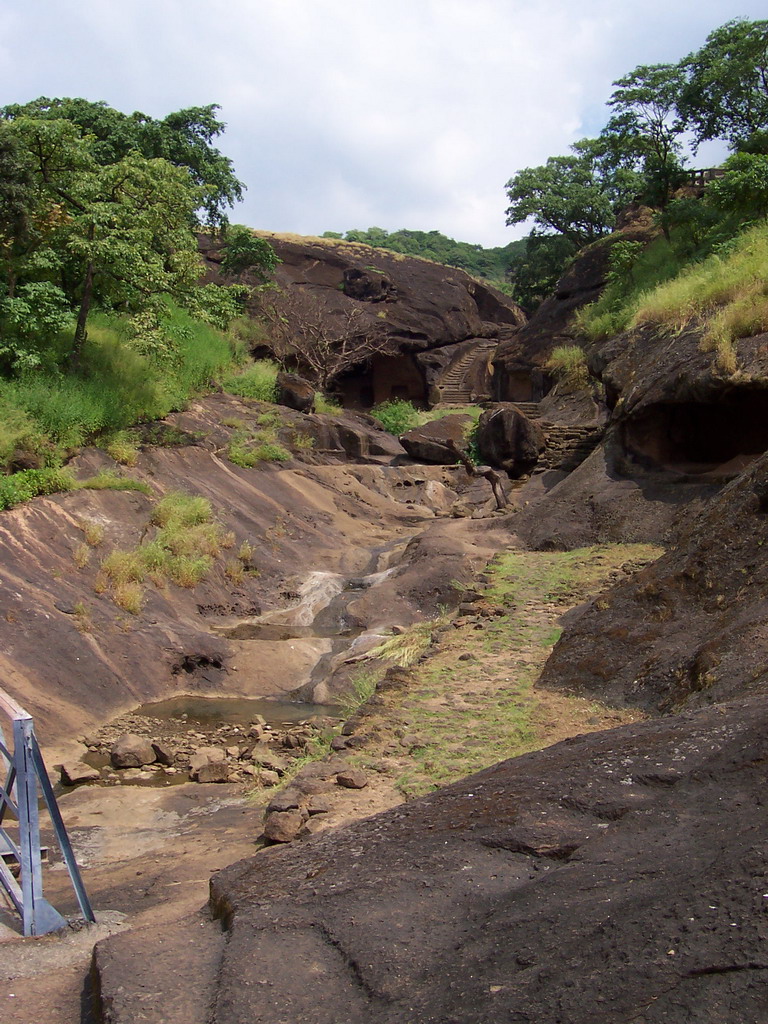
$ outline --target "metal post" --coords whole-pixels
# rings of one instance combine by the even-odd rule
[[[49,780],[35,735],[31,715],[0,689],[0,709],[12,719],[13,750],[6,745],[4,733],[0,727],[0,760],[7,763],[7,776],[4,784],[0,784],[0,849],[8,852],[18,861],[21,881],[19,886],[10,869],[0,856],[0,884],[21,916],[24,936],[41,935],[65,926],[68,921],[43,897],[43,888],[38,799],[38,783],[51,818],[57,840],[83,915],[87,921],[94,922],[95,918],[82,882],[71,845]],[[18,846],[3,826],[6,813],[18,820]]]

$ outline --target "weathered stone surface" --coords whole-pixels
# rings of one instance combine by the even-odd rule
[[[157,759],[151,741],[145,737],[130,733],[126,733],[115,742],[110,753],[110,757],[113,767],[121,769],[130,768],[139,768],[152,763]]]
[[[281,777],[278,772],[265,768],[256,768],[256,773],[258,780],[263,786],[268,788],[279,784]]]
[[[363,770],[350,768],[340,772],[336,776],[336,781],[339,786],[350,789],[360,789],[365,788],[368,784],[368,778]]]
[[[190,770],[192,774],[196,773],[199,769],[208,764],[213,764],[226,763],[226,756],[225,752],[222,748],[213,746],[204,746],[196,749],[194,753],[190,758]]]
[[[230,768],[226,762],[215,762],[202,765],[196,772],[196,778],[199,783],[224,783],[230,781]]]
[[[503,469],[514,479],[528,473],[534,468],[545,445],[544,435],[540,427],[529,419],[512,403],[502,403],[494,406],[482,413],[479,420],[476,437],[477,445],[481,458],[492,465]]]
[[[448,446],[447,441],[453,441],[461,447],[466,447],[466,433],[472,423],[471,416],[460,414],[452,414],[429,422],[420,427],[414,428],[401,436],[400,441],[404,449],[411,458],[428,463],[451,465],[458,462],[458,458]]]
[[[267,743],[259,743],[253,749],[251,753],[251,758],[254,763],[262,767],[283,774],[289,762],[284,756],[277,753]]]
[[[155,754],[155,759],[158,764],[169,766],[173,765],[176,756],[176,752],[170,745],[163,741],[152,741],[152,747]]]
[[[300,412],[310,413],[314,407],[315,395],[315,390],[307,380],[297,374],[282,372],[277,375],[276,384],[276,401],[280,404]]]
[[[545,668],[541,683],[588,695],[599,695],[621,703],[638,704],[653,712],[698,706],[752,692],[768,692],[768,672],[765,660],[765,624],[768,619],[768,585],[764,552],[768,543],[768,518],[762,510],[760,495],[768,486],[768,455],[764,455],[745,473],[695,514],[691,511],[674,547],[632,578],[618,584],[588,606],[563,635]]]
[[[297,810],[288,810],[284,811],[272,811],[266,817],[264,825],[264,837],[269,841],[275,843],[289,843],[297,836],[304,822],[304,816]]]
[[[84,783],[98,780],[100,777],[100,772],[96,769],[82,761],[66,761],[60,767],[60,772],[61,782],[66,785],[78,785]]]
[[[525,401],[541,399],[553,382],[543,367],[555,346],[574,344],[581,340],[574,328],[573,315],[579,308],[597,299],[605,285],[611,249],[618,241],[639,241],[648,244],[661,232],[651,210],[635,204],[628,209],[618,223],[616,233],[587,248],[572,262],[558,282],[554,294],[546,299],[519,331],[501,341],[494,358],[494,397],[501,401]]]
[[[212,882],[212,908],[225,908],[232,926],[220,967],[214,1024],[253,1019],[305,1019],[322,1024],[388,1024],[400,1020],[533,1024],[629,1024],[640,1020],[660,1024],[687,1020],[721,1024],[761,1021],[768,1013],[763,950],[767,937],[763,892],[768,891],[763,847],[768,839],[768,821],[761,811],[764,783],[755,766],[768,757],[768,697],[580,737],[501,764],[414,803],[268,856],[260,855],[221,871]],[[294,970],[298,952],[316,964],[323,996]],[[391,941],[407,922],[407,941]]]
[[[271,799],[266,809],[268,813],[274,811],[285,811],[298,809],[301,802],[301,793],[292,787],[289,787],[276,795]]]

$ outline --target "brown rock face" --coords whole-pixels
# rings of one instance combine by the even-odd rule
[[[371,360],[367,369],[360,367],[342,376],[336,383],[348,404],[362,409],[396,397],[426,403],[429,393],[429,360],[422,364],[419,354],[474,339],[496,339],[510,335],[525,322],[525,314],[507,296],[453,268],[355,243],[297,236],[263,233],[282,260],[275,271],[276,285],[297,297],[297,305],[309,306],[332,331],[353,317],[356,333],[381,338],[381,352]],[[202,236],[199,244],[212,280],[220,280],[218,242]]]
[[[754,699],[585,736],[499,764],[437,793],[336,831],[237,863],[213,878],[211,907],[226,927],[228,942],[190,918],[158,935],[156,927],[143,933],[140,959],[121,936],[97,945],[94,962],[110,1024],[130,1024],[140,997],[163,991],[163,1007],[176,1005],[187,984],[188,954],[158,976],[158,953],[194,926],[201,987],[183,1019],[228,1024],[244,1021],[306,1020],[318,1024],[394,1024],[401,1021],[450,1021],[459,1024],[619,1024],[691,1022],[747,1024],[768,1019],[765,844],[768,840],[762,765],[768,757],[768,697]],[[296,966],[298,958],[313,965],[312,985]]]
[[[691,512],[672,549],[630,580],[616,586],[592,603],[564,634],[545,667],[541,683],[584,694],[597,694],[619,703],[638,704],[654,712],[674,710],[733,698],[746,692],[768,693],[768,671],[765,660],[765,635],[768,618],[768,575],[764,553],[768,538],[768,522],[761,497],[768,492],[768,455],[764,455],[755,465],[713,499],[697,515]]]
[[[545,445],[544,435],[540,427],[531,421],[510,402],[491,407],[481,414],[476,435],[478,451],[482,459],[491,465],[504,469],[510,477],[516,478],[528,473],[534,468]]]
[[[297,810],[288,810],[284,811],[273,811],[268,814],[264,826],[264,836],[270,843],[289,843],[297,836],[304,822],[302,814]]]
[[[466,432],[473,421],[469,415],[448,415],[408,431],[400,437],[400,443],[410,457],[418,461],[435,464],[450,465],[457,463],[458,459],[446,442],[452,441],[462,447],[466,446]]]

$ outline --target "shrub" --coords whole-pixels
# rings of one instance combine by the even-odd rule
[[[12,508],[35,497],[71,490],[77,485],[70,471],[62,469],[43,469],[37,470],[26,470],[4,477],[0,477],[0,511]]]
[[[274,403],[276,399],[276,380],[279,369],[276,364],[268,360],[257,360],[243,372],[236,374],[231,374],[224,378],[223,384],[224,390],[232,394],[261,401]]]
[[[420,416],[419,412],[411,402],[403,399],[394,399],[372,407],[371,414],[379,420],[385,430],[394,435],[398,436],[418,425]]]
[[[588,372],[585,352],[579,346],[573,345],[556,346],[552,351],[545,365],[558,381],[569,387],[575,388],[587,386],[588,378]]]
[[[324,394],[317,392],[315,398],[315,408],[316,412],[333,416],[339,416],[343,415],[344,410],[342,406]]]

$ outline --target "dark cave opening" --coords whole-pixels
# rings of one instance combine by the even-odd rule
[[[653,467],[688,473],[737,472],[768,449],[768,391],[741,389],[715,401],[699,402],[658,403],[648,407],[625,424],[623,434],[625,449],[639,461]]]

